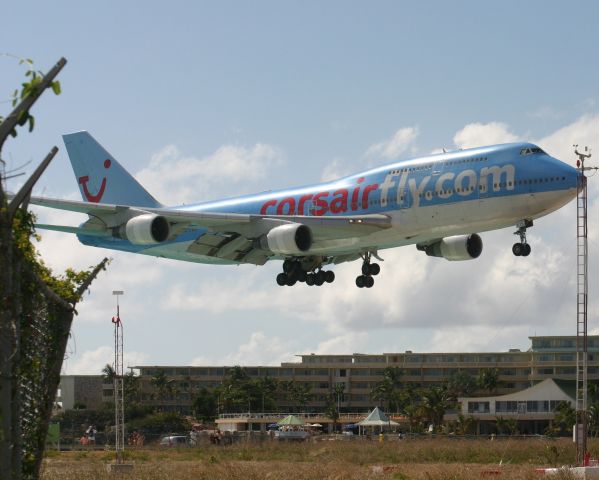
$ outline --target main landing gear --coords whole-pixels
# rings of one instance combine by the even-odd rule
[[[304,265],[300,260],[286,259],[283,263],[283,272],[278,274],[276,278],[277,284],[280,286],[293,286],[298,282],[305,283],[309,286],[321,286],[325,283],[332,283],[335,279],[335,275],[333,271],[326,271],[321,269],[321,264],[319,264],[315,267],[312,265]]]
[[[371,255],[368,251],[363,257],[362,274],[356,278],[356,286],[359,288],[370,288],[374,285],[374,281],[373,276],[380,274],[380,268],[379,264],[375,263],[371,263]]]
[[[531,246],[527,243],[526,236],[526,230],[534,225],[532,220],[523,220],[517,223],[518,230],[514,234],[520,236],[520,242],[513,244],[512,251],[515,256],[528,256],[531,252]]]

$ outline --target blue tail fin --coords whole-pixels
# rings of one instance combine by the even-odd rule
[[[160,203],[151,195],[87,132],[83,131],[62,136],[84,201],[99,203],[138,206],[143,207],[161,207]]]

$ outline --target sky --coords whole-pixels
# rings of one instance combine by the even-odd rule
[[[573,143],[599,148],[599,57],[594,26],[599,20],[599,3],[594,1],[458,2],[356,1],[85,2],[59,0],[55,2],[12,2],[0,33],[0,116],[10,113],[10,95],[23,79],[24,69],[15,58],[33,58],[36,68],[47,72],[62,55],[69,61],[59,76],[63,94],[46,93],[35,105],[36,128],[7,141],[1,155],[8,169],[30,173],[54,144],[61,149],[36,186],[33,194],[72,199],[81,199],[60,135],[86,129],[163,204],[188,203],[331,179],[374,166],[437,151],[516,141],[533,141],[564,162],[574,164]],[[428,257],[411,246],[379,252],[385,261],[373,289],[355,288],[360,262],[335,266],[336,282],[319,288],[276,286],[280,261],[263,266],[214,266],[179,262],[86,247],[69,234],[44,231],[38,247],[45,262],[58,274],[68,267],[87,268],[107,256],[113,259],[79,304],[62,372],[70,374],[99,374],[104,364],[112,362],[113,325],[116,303],[112,290],[124,290],[120,305],[124,327],[125,365],[274,365],[299,359],[296,355],[401,352],[505,351],[511,348],[529,349],[529,335],[576,335],[576,202],[537,221],[527,235],[533,251],[527,259],[511,255],[514,228],[482,233],[484,251],[476,261],[454,262]],[[597,288],[598,180],[590,180],[589,208],[590,292]],[[40,223],[78,224],[86,219],[73,213],[36,209]],[[589,332],[599,334],[599,306],[590,295]],[[8,190],[17,191],[23,176],[9,181]]]

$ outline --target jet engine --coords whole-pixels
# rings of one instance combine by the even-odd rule
[[[448,260],[453,261],[470,260],[479,257],[483,248],[483,243],[481,237],[477,234],[471,234],[469,235],[461,235],[444,238],[439,241],[429,245],[417,245],[418,250],[424,251],[427,255],[437,257],[442,257]]]
[[[126,239],[135,245],[148,245],[161,243],[168,239],[170,232],[170,226],[168,220],[162,216],[148,213],[136,216],[128,220],[125,224],[121,225],[115,233],[118,237]]]
[[[312,233],[309,227],[305,225],[296,223],[292,223],[278,226],[272,229],[264,236],[260,240],[261,248],[269,250],[276,254],[289,255],[297,255],[306,252],[311,248],[313,241]]]

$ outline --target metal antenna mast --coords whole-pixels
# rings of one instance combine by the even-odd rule
[[[122,291],[113,291],[113,295],[117,296],[117,315],[111,319],[114,326],[114,366],[115,364],[114,387],[115,417],[115,434],[116,464],[118,465],[123,463],[124,440],[124,371],[123,362],[123,329],[120,317],[119,304],[119,296],[125,293]]]
[[[586,146],[583,153],[578,151],[578,145],[574,145],[575,153],[578,157],[577,166],[580,172],[578,183],[577,206],[577,355],[576,378],[576,422],[574,434],[576,445],[577,464],[585,465],[587,450],[588,418],[587,377],[588,347],[588,323],[587,319],[588,303],[588,248],[587,237],[588,233],[587,222],[587,179],[584,172],[592,168],[583,166],[585,159],[590,158],[591,154]]]

